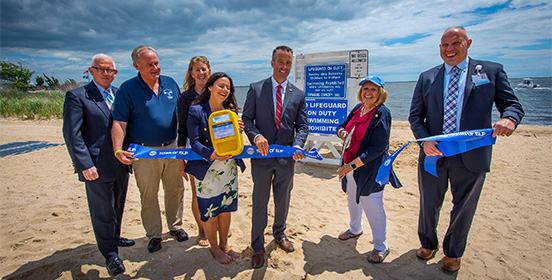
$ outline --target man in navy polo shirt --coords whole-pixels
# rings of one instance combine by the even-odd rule
[[[135,143],[155,149],[176,149],[177,123],[177,100],[180,92],[177,84],[172,78],[160,75],[160,66],[156,51],[151,46],[143,45],[135,48],[131,54],[133,65],[139,72],[137,76],[123,83],[116,95],[113,114],[114,119],[112,131],[113,146],[117,159],[127,165],[133,165],[137,185],[140,191],[142,208],[141,215],[144,228],[149,239],[148,248],[149,252],[154,252],[161,249],[162,222],[158,198],[159,184],[162,179],[164,192],[166,219],[171,234],[179,241],[184,241],[188,239],[188,235],[182,228],[183,195],[184,187],[182,177],[179,172],[178,161],[171,159],[146,159],[134,160],[132,153],[122,150],[123,140],[127,135],[131,143]]]

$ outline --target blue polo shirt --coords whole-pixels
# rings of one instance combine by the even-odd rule
[[[127,129],[126,133],[132,143],[142,143],[151,146],[161,145],[163,143],[171,142],[175,140],[177,135],[177,102],[179,94],[179,88],[176,82],[172,78],[160,75],[159,80],[159,95],[154,93],[138,74],[137,76],[124,82],[116,94],[113,109],[113,119],[127,123]]]

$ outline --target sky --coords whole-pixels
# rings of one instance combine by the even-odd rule
[[[386,82],[401,81],[415,81],[420,73],[442,62],[439,55],[440,37],[445,29],[452,26],[464,26],[473,42],[469,50],[469,57],[501,63],[511,78],[552,76],[552,0],[526,0],[467,0],[455,1],[375,0],[362,1],[302,0],[265,1],[261,0],[153,0],[81,1],[59,0],[1,0],[0,5],[0,60],[18,63],[40,75],[44,73],[62,81],[71,78],[84,83],[83,72],[90,64],[91,57],[97,53],[105,53],[113,57],[119,72],[113,84],[117,86],[137,73],[132,64],[130,53],[136,46],[146,44],[155,48],[159,57],[163,75],[172,76],[181,86],[190,58],[199,55],[205,56],[210,60],[212,72],[224,71],[231,75],[236,86],[245,86],[270,76],[273,72],[270,63],[272,50],[278,45],[288,45],[298,54],[367,49],[369,53],[369,72],[381,76]]]

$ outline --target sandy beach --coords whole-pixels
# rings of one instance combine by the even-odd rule
[[[370,228],[365,218],[363,235],[357,239],[341,241],[336,236],[348,227],[348,215],[345,195],[341,190],[335,166],[298,163],[286,233],[297,249],[292,253],[286,253],[278,248],[271,235],[272,203],[269,207],[269,225],[265,231],[267,264],[261,269],[252,269],[250,263],[252,252],[250,246],[252,180],[249,168],[239,176],[239,209],[232,216],[230,245],[243,256],[227,265],[220,264],[213,259],[207,247],[197,246],[197,228],[190,209],[191,191],[186,181],[184,228],[191,236],[190,240],[180,243],[170,237],[165,223],[162,250],[148,254],[144,229],[141,224],[139,193],[132,175],[123,222],[122,235],[136,241],[136,246],[119,249],[127,271],[116,279],[362,279],[552,279],[552,127],[522,126],[510,138],[499,138],[494,148],[492,170],[488,175],[470,233],[461,269],[456,273],[448,274],[441,271],[442,249],[433,260],[423,261],[415,258],[415,251],[420,245],[417,237],[418,193],[416,168],[418,147],[412,144],[396,159],[395,169],[404,186],[400,189],[385,188],[384,201],[388,223],[388,241],[391,251],[383,264],[369,264],[365,258],[372,248]],[[90,221],[83,183],[78,181],[65,146],[61,145],[27,153],[0,158],[0,276],[5,279],[109,279],[103,258],[97,249]],[[33,121],[0,118],[0,144],[18,141],[43,141],[62,144],[61,120]],[[395,122],[392,127],[391,152],[413,139],[407,122]],[[448,192],[440,218],[439,235],[441,240],[448,224],[451,197]]]

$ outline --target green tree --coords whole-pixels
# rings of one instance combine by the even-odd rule
[[[47,75],[43,73],[43,75],[45,78],[48,85],[48,86],[55,87],[59,87],[60,85],[59,80],[52,76],[51,78],[47,76]]]
[[[45,81],[43,77],[40,76],[36,76],[35,78],[36,82],[36,86],[43,86]]]
[[[4,61],[0,61],[0,76],[5,79],[11,81],[10,86],[20,89],[27,89],[31,78],[35,71],[31,71],[28,69],[24,68],[20,62],[18,62],[19,65],[12,63]]]

